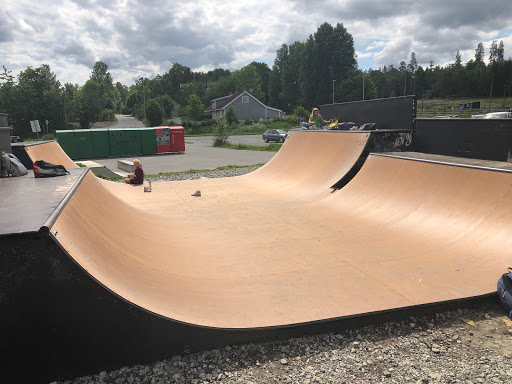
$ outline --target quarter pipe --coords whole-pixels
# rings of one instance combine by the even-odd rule
[[[37,237],[30,237],[30,244],[43,244],[37,258],[31,258],[32,270],[49,270],[50,276],[40,274],[15,295],[26,307],[3,305],[12,312],[32,314],[46,340],[57,346],[52,356],[50,377],[63,376],[161,357],[190,348],[257,340],[304,331],[310,327],[396,311],[402,311],[492,294],[496,289],[496,280],[510,264],[512,205],[512,173],[371,154],[358,174],[341,191],[329,188],[354,166],[366,147],[368,132],[295,132],[272,161],[255,173],[232,179],[204,179],[153,184],[153,193],[143,193],[142,188],[99,180],[90,173],[85,174],[54,222],[47,223]],[[46,293],[37,304],[29,294],[43,283]],[[21,247],[20,243],[10,238],[11,248]],[[199,188],[203,197],[190,196]],[[73,339],[80,347],[70,347]]]

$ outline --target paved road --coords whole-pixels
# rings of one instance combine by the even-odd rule
[[[241,135],[237,136],[229,136],[228,141],[233,144],[246,144],[251,145],[262,146],[267,145],[263,140],[261,135]],[[211,145],[212,141],[215,138],[212,136],[198,136],[196,137],[186,137],[186,141],[192,140],[199,142],[203,142],[207,143]]]
[[[93,124],[92,129],[99,128],[143,128],[144,124],[139,120],[135,118],[130,115],[115,115],[118,121],[112,125],[110,124],[101,122]]]
[[[193,169],[214,169],[221,166],[234,165],[250,165],[266,163],[274,156],[276,152],[236,150],[212,147],[214,136],[204,136],[202,137],[185,137],[185,153],[181,154],[164,154],[139,157],[146,174],[154,174],[162,172],[178,172]],[[231,136],[229,140],[233,143],[241,142],[249,144],[264,145],[260,135],[255,135],[251,136]],[[90,159],[114,171],[118,171],[117,164],[117,159],[132,160],[136,157],[123,157],[125,158]]]

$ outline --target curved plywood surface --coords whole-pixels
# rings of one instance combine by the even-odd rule
[[[24,147],[33,162],[39,160],[43,160],[50,163],[62,165],[67,168],[79,168],[74,161],[67,155],[56,141],[49,141],[51,142],[40,143],[42,144],[30,145]]]
[[[342,190],[332,193],[329,187],[335,178],[332,173],[351,167],[358,152],[352,148],[365,137],[346,133],[294,132],[290,140],[266,167],[249,175],[228,179],[204,179],[179,182],[153,183],[153,193],[144,193],[141,187],[110,183],[88,174],[52,228],[57,240],[73,259],[100,283],[129,302],[166,318],[201,326],[225,328],[251,328],[288,325],[350,316],[483,295],[496,290],[496,280],[510,264],[512,205],[512,174],[371,155],[355,178]],[[329,144],[336,140],[349,142],[344,152]],[[307,151],[308,141],[312,147],[324,140],[326,150]],[[189,195],[196,189],[203,191],[200,199]],[[323,157],[335,156],[325,162]]]

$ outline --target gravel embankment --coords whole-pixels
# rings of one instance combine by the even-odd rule
[[[415,383],[419,384],[448,383],[474,384],[481,383],[512,383],[512,321],[506,317],[500,304],[491,300],[482,304],[469,304],[461,309],[442,312],[427,316],[410,317],[406,321],[386,323],[320,335],[254,344],[228,346],[197,353],[190,353],[145,365],[136,365],[64,382],[81,384],[104,383],[145,383],[149,384],[172,383],[302,383],[306,384],[345,383]],[[169,180],[180,180],[203,177],[226,177],[239,175],[252,171],[256,167],[216,171],[209,171],[196,174],[181,174],[151,179],[152,181]]]
[[[333,333],[257,344],[234,345],[202,352],[186,354],[146,365],[137,365],[75,379],[65,383],[153,383],[303,383],[307,384],[338,383],[416,383],[420,384],[439,383],[461,383],[466,384],[489,383],[512,383],[512,332],[509,321],[499,304],[487,303],[452,311],[438,313],[432,316],[410,317],[407,321],[386,323]]]

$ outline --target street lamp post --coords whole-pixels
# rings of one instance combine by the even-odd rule
[[[363,76],[363,102],[365,99],[365,71],[362,72]]]
[[[146,127],[146,112],[145,95],[145,90],[144,81],[144,77],[142,78],[143,88],[143,93],[144,109],[144,123]]]
[[[333,79],[333,91],[332,102],[334,105],[335,101],[335,81],[337,80]]]

